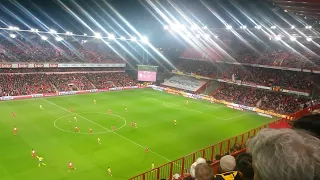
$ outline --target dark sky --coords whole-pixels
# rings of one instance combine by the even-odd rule
[[[70,31],[81,34],[85,33],[92,34],[88,27],[95,31],[103,33],[102,28],[111,33],[127,36],[121,28],[122,27],[130,34],[134,33],[115,12],[116,11],[134,27],[140,34],[148,36],[153,41],[168,38],[168,33],[163,30],[163,24],[160,23],[165,20],[144,0],[51,0],[0,0],[0,26],[5,27],[11,25],[18,26],[22,29],[37,28],[41,30],[47,31],[47,28],[52,28],[60,32]],[[237,20],[249,26],[251,25],[249,19],[243,15],[237,7],[240,7],[246,10],[248,14],[256,20],[261,21],[267,14],[268,20],[287,25],[275,14],[282,10],[272,6],[271,3],[265,3],[265,0],[234,0],[234,4],[227,0],[203,0],[201,4],[201,0],[171,0],[172,6],[167,0],[150,0],[153,2],[158,2],[179,21],[183,22],[182,16],[174,9],[172,5],[177,7],[190,18],[194,21],[199,20],[205,25],[211,28],[223,28],[224,26],[219,19],[210,12],[210,10],[219,14],[229,25],[238,26]],[[78,18],[72,15],[71,11],[75,14]],[[156,14],[156,18],[151,14]]]

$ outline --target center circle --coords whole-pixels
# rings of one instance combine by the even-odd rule
[[[87,112],[83,113],[72,113],[55,119],[54,123],[54,127],[64,132],[71,133],[75,133],[74,127],[76,126],[80,129],[79,130],[78,134],[101,134],[113,132],[112,129],[112,125],[113,127],[114,125],[115,129],[114,131],[118,130],[122,128],[126,125],[126,119],[116,114],[103,113],[99,112]],[[92,133],[88,131],[91,127],[93,129]],[[83,115],[86,114],[86,116]]]

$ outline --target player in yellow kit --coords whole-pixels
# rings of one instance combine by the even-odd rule
[[[101,141],[99,137],[97,138],[98,140],[98,144],[101,145]]]
[[[95,103],[93,104],[96,104],[96,100],[92,101]]]
[[[37,157],[39,161],[38,167],[40,167],[40,165],[46,166],[45,162],[44,164],[43,162],[43,158],[41,156],[37,156]]]
[[[109,166],[107,170],[109,175],[112,176],[112,173],[110,168]]]
[[[175,119],[174,122],[175,126],[177,123],[177,121]]]

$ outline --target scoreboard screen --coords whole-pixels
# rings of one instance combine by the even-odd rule
[[[138,65],[138,78],[137,76],[138,81],[140,81],[155,82],[156,80],[157,70],[157,66],[142,65]]]

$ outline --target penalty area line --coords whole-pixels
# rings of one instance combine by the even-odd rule
[[[147,148],[143,146],[123,136],[103,126],[91,120],[76,113],[72,113],[92,123],[97,125],[106,130],[111,131],[111,133],[113,133],[118,136],[138,146],[144,149]],[[51,104],[65,111],[69,112],[69,110],[59,105],[47,100],[42,98],[43,101],[47,101],[46,102]],[[149,149],[149,151],[162,158],[170,162],[171,162],[171,160],[153,151]]]

